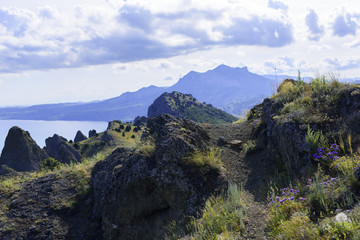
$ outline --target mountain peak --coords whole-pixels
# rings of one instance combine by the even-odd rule
[[[218,66],[212,70],[210,71],[221,72],[227,71],[225,72],[237,70],[243,72],[248,72],[248,70],[247,66],[241,67],[243,68],[235,67],[234,68],[229,66],[228,66],[224,64],[222,64]]]

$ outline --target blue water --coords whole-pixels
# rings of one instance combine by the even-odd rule
[[[88,137],[89,130],[95,129],[98,133],[106,130],[108,123],[106,122],[75,121],[49,121],[27,120],[0,120],[0,153],[3,148],[6,137],[10,128],[14,126],[17,126],[30,133],[31,136],[41,148],[45,146],[45,139],[56,134],[64,137],[69,140],[74,139],[77,131],[79,130]]]

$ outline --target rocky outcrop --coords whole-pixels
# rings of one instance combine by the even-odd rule
[[[9,131],[5,141],[5,144],[1,154],[0,161],[0,165],[4,165],[17,171],[32,171],[37,170],[39,166],[41,161],[49,157],[47,153],[41,149],[31,137],[29,132],[25,131],[18,127],[12,127]]]
[[[50,137],[45,140],[46,144],[45,149],[49,156],[54,158],[60,162],[69,164],[72,162],[74,163],[80,161],[82,157],[80,153],[68,143],[67,139],[60,136],[54,133],[54,137]]]
[[[179,92],[175,92],[169,93],[165,93],[158,97],[154,102],[148,109],[148,117],[151,118],[159,115],[164,113],[173,115],[173,116],[185,118],[192,120],[199,123],[209,123],[216,124],[227,123],[231,123],[237,120],[237,118],[219,109],[215,108],[210,104],[201,103],[197,100],[190,94],[183,94]]]
[[[182,115],[172,107],[169,103],[168,96],[171,94],[167,93],[164,93],[155,100],[153,104],[149,106],[148,111],[148,117],[151,118],[157,116],[161,114],[170,114],[177,117],[182,117]]]
[[[263,119],[265,123],[268,149],[273,153],[279,154],[278,158],[279,157],[283,160],[285,165],[288,170],[299,173],[299,171],[310,164],[310,155],[309,148],[305,140],[305,137],[307,133],[307,124],[299,125],[297,122],[291,121],[279,124],[274,117],[280,115],[280,112],[283,107],[283,105],[275,102],[273,99],[266,98],[261,105],[259,105],[262,109]]]
[[[140,117],[141,116],[137,116],[134,120],[133,125],[136,126],[145,126],[147,122],[148,118],[144,116]]]
[[[94,190],[94,213],[101,218],[106,239],[164,239],[164,227],[172,220],[179,221],[183,220],[184,216],[194,216],[210,195],[227,186],[225,179],[217,169],[210,169],[205,175],[196,167],[190,164],[185,160],[197,149],[203,149],[207,147],[208,136],[203,128],[194,122],[165,114],[148,120],[147,126],[149,130],[147,135],[155,139],[155,147],[153,154],[149,154],[149,149],[145,152],[141,150],[129,150],[122,148],[117,149],[105,160],[97,163],[92,172],[92,186]]]
[[[78,130],[74,139],[74,142],[79,142],[87,139],[87,138],[79,129],[79,132]]]
[[[98,135],[95,129],[91,130],[90,130],[88,134],[89,138],[93,137],[97,137]]]
[[[120,125],[122,125],[121,121],[115,120],[116,121],[112,121],[108,123],[107,131],[108,130],[115,130],[120,128]]]

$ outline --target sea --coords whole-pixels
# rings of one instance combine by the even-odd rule
[[[73,140],[75,137],[77,131],[80,130],[84,135],[88,136],[89,130],[95,129],[98,133],[106,130],[108,122],[93,121],[51,121],[29,120],[0,120],[0,153],[4,146],[5,140],[9,130],[12,126],[17,126],[30,133],[31,136],[41,148],[45,146],[45,138],[52,137],[55,133],[69,140]]]

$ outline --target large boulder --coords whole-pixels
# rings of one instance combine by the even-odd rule
[[[149,131],[147,135],[155,139],[155,147],[152,154],[141,149],[133,150],[122,148],[117,149],[105,160],[97,163],[92,172],[92,184],[94,191],[94,212],[97,217],[101,217],[104,231],[105,239],[164,239],[165,226],[173,220],[178,221],[184,220],[184,216],[195,216],[199,211],[208,197],[212,194],[217,193],[228,185],[218,169],[211,169],[206,173],[201,172],[198,168],[188,163],[187,159],[197,149],[207,149],[208,136],[202,127],[194,122],[169,115],[161,115],[148,121]]]
[[[49,156],[54,158],[60,162],[69,164],[72,162],[74,163],[80,161],[82,157],[80,153],[73,147],[68,143],[67,139],[60,136],[54,133],[54,137],[50,137],[45,140],[46,144],[45,149]]]
[[[31,137],[29,132],[25,131],[20,128],[15,126],[10,129],[7,136],[5,141],[5,145],[2,151],[0,159],[0,165],[5,165],[17,171],[30,171],[37,170],[39,166],[41,161],[49,157],[47,153],[41,149]]]
[[[78,130],[74,139],[74,142],[79,142],[87,139],[87,138],[79,129],[79,132]]]

